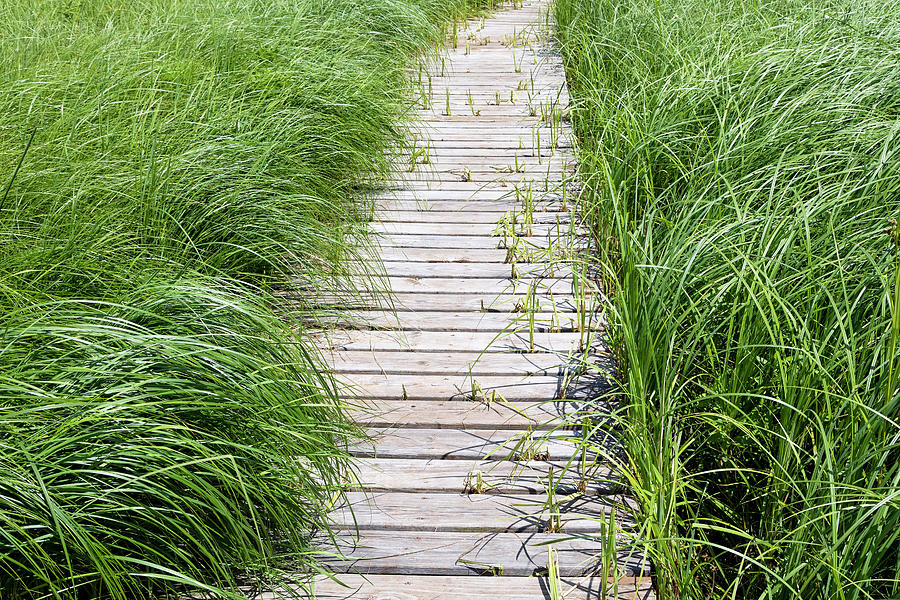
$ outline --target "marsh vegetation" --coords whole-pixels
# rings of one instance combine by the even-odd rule
[[[900,443],[898,376],[900,365],[900,257],[897,222],[900,207],[900,21],[894,3],[881,1],[807,0],[557,0],[555,14],[573,102],[571,118],[577,136],[583,190],[579,206],[591,223],[612,304],[610,315],[618,354],[622,435],[628,450],[622,465],[640,507],[640,536],[654,562],[660,598],[892,598],[900,595]]]
[[[323,528],[323,515],[353,473],[344,442],[356,433],[301,319],[275,309],[275,292],[297,291],[291,307],[306,315],[323,292],[355,293],[347,270],[365,239],[369,205],[365,192],[390,170],[384,150],[404,137],[399,123],[408,106],[405,68],[428,53],[454,20],[478,7],[475,1],[98,0],[94,1],[12,0],[0,6],[0,490],[0,589],[4,598],[144,598],[178,590],[223,597],[235,594],[237,584],[271,581],[316,568],[310,536]]]

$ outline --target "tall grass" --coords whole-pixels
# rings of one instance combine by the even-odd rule
[[[440,39],[447,22],[476,7],[474,1],[400,0],[94,0],[90,1],[12,0],[0,5],[0,591],[2,598],[145,598],[177,591],[235,596],[239,584],[264,581],[316,568],[310,536],[321,528],[330,499],[353,474],[345,440],[356,434],[317,353],[298,323],[272,309],[273,289],[292,285],[299,309],[319,303],[317,291],[352,293],[347,268],[365,239],[369,204],[363,192],[389,171],[383,151],[404,136],[399,120],[406,112],[404,67]]]
[[[555,14],[574,104],[572,115],[585,187],[581,208],[590,216],[611,290],[622,388],[627,466],[641,508],[643,533],[655,565],[658,590],[662,598],[900,598],[900,395],[897,388],[900,363],[900,252],[896,220],[900,211],[900,21],[893,2],[834,0],[557,0]]]

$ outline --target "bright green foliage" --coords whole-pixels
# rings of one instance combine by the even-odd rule
[[[0,595],[4,598],[157,598],[169,587],[223,595],[246,577],[272,577],[282,568],[298,572],[310,568],[310,535],[320,529],[331,497],[353,475],[344,444],[356,432],[301,325],[272,311],[272,284],[296,297],[300,311],[320,302],[316,290],[353,294],[345,267],[365,238],[366,190],[389,170],[383,150],[403,138],[397,123],[407,108],[404,67],[440,39],[449,20],[474,7],[468,0],[8,0],[0,6]]]
[[[896,221],[900,208],[900,21],[895,3],[884,0],[557,0],[556,18],[575,107],[572,113],[586,186],[581,207],[590,215],[610,277],[622,374],[628,464],[663,598],[883,598],[900,596],[900,259]]]

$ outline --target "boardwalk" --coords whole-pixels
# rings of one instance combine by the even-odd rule
[[[611,510],[620,527],[628,530],[628,500],[600,455],[577,452],[583,414],[601,415],[604,377],[583,368],[585,362],[603,365],[602,322],[590,284],[568,261],[587,240],[568,199],[573,177],[570,131],[564,115],[568,100],[560,57],[548,46],[548,10],[538,1],[469,24],[443,59],[415,78],[422,111],[415,145],[406,149],[398,163],[398,181],[378,205],[376,229],[384,235],[380,249],[398,312],[362,308],[354,314],[358,326],[335,331],[331,337],[333,370],[356,391],[357,417],[373,437],[353,450],[360,459],[360,482],[349,495],[350,507],[337,507],[332,517],[343,535],[338,549],[350,559],[331,561],[330,567],[348,587],[321,580],[315,590],[321,598],[403,598],[409,600],[471,598],[551,598],[554,586],[551,570],[562,578],[559,588],[567,599],[600,598],[606,584],[617,579],[619,598],[650,598],[648,568],[623,535],[614,549],[601,540]],[[603,577],[603,556],[616,558],[622,579]]]

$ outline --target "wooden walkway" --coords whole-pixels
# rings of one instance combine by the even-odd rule
[[[408,600],[480,598],[519,599],[553,598],[557,571],[561,596],[571,600],[607,597],[652,598],[648,566],[621,532],[613,549],[605,532],[610,516],[627,532],[629,502],[600,454],[577,452],[585,413],[602,421],[604,377],[584,364],[603,365],[602,324],[590,282],[567,262],[587,240],[566,197],[574,184],[565,81],[560,58],[548,44],[548,10],[542,1],[526,1],[523,5],[468,24],[444,59],[416,77],[421,112],[416,144],[402,152],[394,189],[379,202],[375,227],[383,236],[380,250],[396,304],[396,314],[361,303],[331,337],[333,369],[353,390],[357,419],[366,426],[373,439],[352,449],[360,459],[359,483],[349,495],[349,505],[333,511],[334,524],[343,534],[336,550],[350,558],[328,564],[347,588],[325,579],[316,582],[319,599],[402,598]],[[616,559],[618,572],[606,578],[604,559]]]

